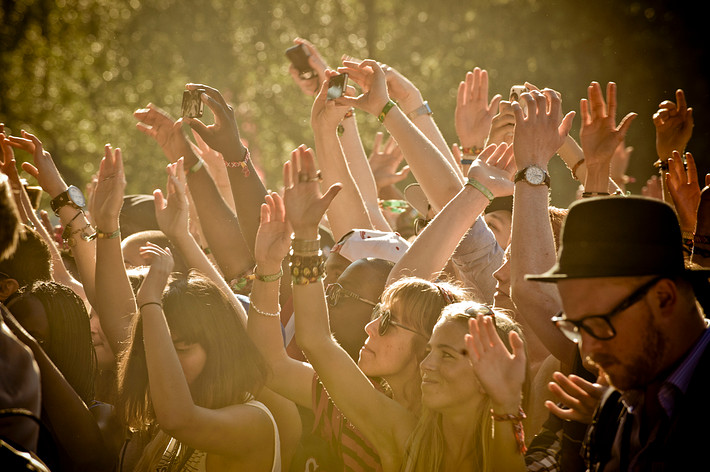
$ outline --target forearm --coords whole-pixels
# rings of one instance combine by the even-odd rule
[[[316,157],[323,177],[322,188],[326,189],[339,181],[343,187],[341,191],[331,204],[327,211],[328,218],[335,241],[339,240],[345,234],[354,228],[371,229],[373,228],[367,209],[358,188],[355,183],[346,160],[335,130],[326,130],[314,125],[314,132],[316,151]]]
[[[390,273],[388,280],[388,285],[405,276],[414,276],[431,280],[441,271],[463,237],[489,202],[487,198],[479,191],[470,186],[464,186],[461,190],[436,216],[417,237],[403,256],[396,264]]]
[[[407,119],[403,112],[397,107],[393,107],[385,117],[384,124],[399,145],[412,172],[424,191],[433,207],[437,211],[444,207],[461,189],[462,183],[455,168],[427,137]]]
[[[125,270],[122,251],[119,237],[108,239],[98,239],[96,250],[96,291],[102,295],[97,298],[95,307],[101,323],[102,328],[108,339],[112,349],[117,354],[121,352],[130,336],[132,321],[137,309],[133,290]],[[119,226],[116,222],[116,227],[108,228],[99,228],[103,231],[110,232]]]
[[[151,398],[157,420],[163,429],[168,430],[179,429],[189,424],[195,406],[169,331],[161,306],[151,303],[141,307],[141,313],[143,325],[143,337]]]
[[[197,210],[202,230],[209,246],[226,279],[231,279],[239,276],[248,270],[253,264],[252,256],[253,246],[248,247],[242,232],[242,227],[239,220],[222,197],[208,171],[204,167],[195,172],[189,172],[188,177],[188,183],[195,206]]]
[[[210,279],[221,291],[234,307],[238,314],[243,325],[246,326],[246,314],[243,309],[241,304],[223,277],[210,261],[201,248],[193,236],[189,232],[179,235],[169,235],[169,237],[179,250],[184,258],[186,263],[191,269],[195,269]]]
[[[227,171],[234,201],[236,208],[236,213],[242,237],[246,243],[247,248],[250,254],[253,254],[255,245],[257,231],[259,226],[260,216],[260,209],[267,191],[257,172],[250,158],[246,164],[246,171],[238,167],[228,167]],[[247,151],[244,149],[240,155],[244,155]],[[229,278],[226,273],[225,277]]]
[[[375,229],[383,231],[391,231],[389,224],[380,210],[378,203],[378,195],[376,183],[368,162],[366,153],[363,147],[357,126],[357,122],[354,116],[342,120],[343,131],[340,141],[343,152],[349,168],[352,173],[353,183],[357,185],[361,196],[365,204],[370,219]]]
[[[84,291],[89,302],[92,306],[96,306],[95,274],[96,268],[96,239],[87,240],[83,238],[82,234],[86,235],[93,234],[93,230],[88,220],[84,214],[77,215],[78,210],[68,205],[63,207],[59,211],[59,215],[63,228],[71,223],[70,233],[74,233],[69,236],[73,245],[70,244],[72,254],[75,260]]]

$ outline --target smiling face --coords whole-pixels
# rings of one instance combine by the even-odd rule
[[[420,364],[422,380],[422,404],[431,410],[439,412],[456,411],[471,411],[472,405],[478,404],[484,397],[481,388],[467,356],[464,339],[464,335],[468,332],[465,321],[448,319],[437,324],[429,341],[427,355]]]

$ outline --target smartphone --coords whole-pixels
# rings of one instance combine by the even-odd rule
[[[308,59],[310,54],[307,48],[302,44],[298,44],[291,47],[286,50],[286,55],[299,72],[299,76],[303,79],[311,79],[317,75],[310,65]]]
[[[332,100],[340,97],[344,95],[347,86],[348,76],[347,72],[336,76],[334,76],[329,79],[327,95],[327,100]]]
[[[202,94],[206,91],[203,89],[196,89],[192,90],[184,90],[182,104],[182,117],[198,118],[203,116],[204,104],[201,98]]]
[[[520,101],[520,96],[529,91],[525,85],[513,85],[510,90],[510,102],[518,102],[522,109],[525,114],[527,113],[527,105],[525,101]]]

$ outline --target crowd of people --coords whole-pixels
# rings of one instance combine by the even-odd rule
[[[0,461],[4,470],[77,471],[523,471],[698,470],[708,465],[701,434],[691,432],[708,420],[703,398],[710,390],[710,331],[705,317],[710,289],[710,173],[701,187],[692,154],[685,151],[692,135],[693,117],[682,90],[660,104],[655,116],[658,177],[650,178],[641,196],[625,190],[631,149],[624,139],[637,114],[617,120],[616,84],[591,83],[578,111],[564,111],[561,93],[530,84],[510,101],[489,93],[489,74],[480,67],[466,73],[458,88],[455,118],[458,143],[447,143],[417,85],[387,64],[344,56],[340,66],[331,70],[311,43],[298,37],[294,43],[306,49],[312,73],[289,67],[295,84],[314,99],[310,119],[315,149],[300,145],[283,165],[283,188],[268,192],[240,136],[234,110],[218,90],[204,84],[186,84],[215,118],[172,117],[153,103],[135,112],[138,130],[156,141],[167,160],[165,187],[150,194],[127,195],[122,151],[107,143],[98,172],[89,183],[66,182],[41,142],[41,129],[12,134],[0,124],[0,312]],[[579,184],[578,198],[566,209],[550,205],[549,163],[558,154]],[[356,113],[372,115],[383,125],[368,156],[357,126]],[[21,166],[50,198],[50,208],[39,208],[36,190],[19,177],[15,152],[32,156]],[[340,97],[329,94],[330,84],[346,73],[349,83]],[[582,122],[578,141],[569,134],[577,113]],[[411,173],[416,183],[401,187]]]

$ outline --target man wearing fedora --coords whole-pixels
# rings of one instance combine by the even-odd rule
[[[710,393],[710,333],[700,305],[696,296],[708,293],[710,270],[689,270],[685,266],[679,222],[672,208],[660,200],[638,197],[597,197],[577,201],[571,205],[562,230],[562,241],[556,264],[544,274],[527,276],[527,280],[556,283],[564,310],[551,319],[555,326],[578,345],[582,357],[594,363],[607,378],[611,386],[597,411],[586,440],[587,465],[591,471],[642,470],[703,470],[710,465],[710,457],[704,447],[708,440],[700,431],[710,423],[710,410],[705,403]]]

